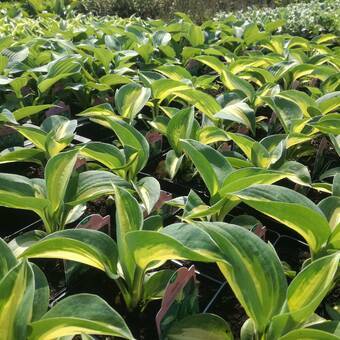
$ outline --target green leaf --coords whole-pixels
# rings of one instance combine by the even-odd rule
[[[79,153],[93,160],[95,160],[104,165],[112,171],[123,168],[125,163],[125,158],[121,151],[118,148],[111,144],[99,142],[90,142],[80,148]],[[117,171],[119,175],[122,172]]]
[[[196,314],[187,316],[182,319],[178,321],[175,321],[169,329],[166,335],[167,339],[172,340],[203,340],[207,339],[212,340],[230,340],[234,339],[228,323],[218,316],[213,314],[205,313],[207,314]]]
[[[321,330],[335,335],[339,337],[340,335],[340,326],[339,321],[324,321],[326,322],[322,322],[311,325],[309,328]],[[335,314],[336,317],[338,317],[338,313],[337,312],[333,307],[333,315]],[[326,309],[328,314],[330,309],[331,308],[327,308],[328,307],[326,304]]]
[[[49,304],[50,291],[47,279],[45,275],[40,268],[36,265],[32,263],[31,265],[33,270],[34,276],[34,295],[32,315],[32,321],[38,320],[47,312]]]
[[[214,97],[204,92],[198,90],[190,89],[184,89],[180,91],[176,90],[171,93],[188,102],[189,104],[194,106],[200,111],[205,114],[208,118],[215,122],[216,119],[214,115],[222,109]]]
[[[163,297],[164,291],[170,279],[173,275],[175,271],[168,269],[163,269],[165,270],[160,270],[155,272],[149,273],[146,274],[145,279],[143,285],[144,285],[143,294],[143,300],[146,302],[152,300],[159,299]]]
[[[18,109],[13,112],[14,115],[16,120],[18,121],[22,119],[38,113],[52,107],[57,107],[57,105],[50,104],[47,104],[43,105],[36,105],[23,107]]]
[[[326,114],[330,112],[336,111],[337,109],[340,105],[340,101],[339,99],[340,95],[340,91],[336,91],[336,92],[327,93],[327,94],[321,97],[316,101],[319,107],[322,114]]]
[[[176,90],[178,92],[191,89],[192,87],[187,84],[183,82],[170,79],[161,79],[153,82],[151,85],[154,100],[155,99],[159,99],[160,103],[161,102],[166,98],[171,95],[173,95]]]
[[[335,340],[339,339],[339,337],[335,335],[320,330],[312,329],[298,329],[292,331],[285,335],[279,338],[279,340],[297,340],[295,339],[304,340]]]
[[[14,130],[15,129],[21,134],[29,140],[38,148],[44,151],[46,151],[45,142],[46,144],[47,137],[47,133],[38,127],[30,124],[25,124],[21,126],[13,126]]]
[[[272,185],[254,185],[235,194],[242,200],[242,201],[257,210],[275,219],[299,233],[307,242],[313,253],[317,254],[326,243],[330,233],[330,228],[326,219],[319,208],[314,203],[304,196],[288,188]]]
[[[127,233],[133,231],[141,230],[143,225],[143,219],[142,210],[137,201],[129,192],[116,186],[115,188],[116,216],[116,235],[119,257],[119,261],[123,271],[125,280],[127,281],[129,287],[132,287],[135,269],[136,265],[132,254],[128,246],[126,238]]]
[[[40,241],[32,245],[27,245],[27,249],[23,253],[19,255],[19,258],[51,258],[69,260],[79,262],[96,268],[106,272],[111,278],[116,279],[118,275],[117,272],[117,266],[118,256],[116,244],[107,234],[98,231],[83,229],[70,229],[56,232],[47,236]]]
[[[180,157],[182,153],[182,150],[180,146],[180,139],[186,139],[190,137],[192,130],[194,119],[194,112],[193,108],[186,108],[176,113],[170,120],[168,124],[166,133],[168,141],[170,145],[175,152],[177,157]]]
[[[71,206],[75,206],[82,203],[93,200],[101,196],[110,195],[114,193],[114,186],[124,186],[129,187],[128,183],[120,177],[111,173],[107,171],[91,170],[79,174],[76,190],[73,194],[67,197],[67,204]]]
[[[182,140],[181,143],[183,149],[186,154],[192,161],[195,165],[208,189],[212,197],[213,196],[218,193],[219,189],[223,182],[225,178],[232,170],[232,168],[226,159],[219,152],[215,150],[211,147],[207,145],[202,144],[194,140],[187,139],[189,140]]]
[[[129,118],[130,121],[134,119],[136,115],[140,112],[148,101],[151,95],[151,91],[149,88],[145,88],[136,83],[130,83],[123,86],[116,92],[115,97],[115,104],[117,109],[121,116],[126,117],[124,118]]]
[[[42,319],[31,323],[31,331],[27,340],[39,340],[57,338],[64,336],[82,334],[87,334],[108,335],[128,339],[134,339],[123,318],[102,299],[97,296],[89,294],[79,294],[65,298],[59,302],[49,311],[44,315]]]
[[[245,96],[249,98],[250,101],[253,101],[255,97],[255,91],[251,84],[244,80],[236,76],[229,71],[225,70],[223,70],[221,75],[221,79],[224,85],[227,89],[232,91],[234,90],[238,90],[242,92]]]
[[[169,150],[166,155],[165,164],[166,170],[169,175],[170,179],[173,179],[176,175],[182,163],[182,162],[184,155],[177,157],[175,151],[173,150]]]
[[[8,246],[5,241],[3,241],[0,237],[0,250],[1,254],[0,261],[0,282],[4,277],[17,263],[16,259],[10,248]]]
[[[275,336],[286,333],[304,323],[314,312],[332,287],[337,271],[339,262],[340,254],[337,253],[332,255],[323,257],[314,261],[302,270],[292,281],[288,288],[287,295],[287,299],[282,311],[278,316],[274,317],[272,324],[272,336]]]
[[[47,208],[48,202],[45,198],[41,198],[36,194],[36,190],[33,181],[23,176],[11,174],[0,173],[0,205],[11,208],[27,210],[35,211],[42,219],[45,213],[45,209]]]
[[[67,188],[77,159],[78,150],[71,150],[57,155],[50,159],[47,163],[45,170],[46,187],[47,193],[47,197],[49,201],[49,210],[50,214],[56,213],[61,207],[65,197]]]
[[[158,201],[160,196],[160,185],[158,181],[158,180],[153,177],[145,177],[138,181],[138,182],[135,186],[134,184],[135,189],[142,201],[146,210],[147,214],[150,214],[155,205]]]
[[[0,164],[16,162],[21,162],[38,163],[36,164],[42,165],[44,161],[45,157],[44,153],[42,150],[31,148],[33,149],[22,147],[15,147],[3,150],[0,154]]]
[[[20,261],[16,266],[12,268],[0,282],[0,322],[1,326],[0,331],[0,339],[26,339],[27,326],[30,321],[34,296],[34,279],[33,272],[27,261]]]
[[[131,152],[129,156],[133,153],[138,153],[136,160],[131,166],[132,178],[134,177],[143,169],[147,162],[149,157],[149,145],[145,137],[136,129],[130,125],[123,121],[117,120],[111,117],[106,117],[104,120],[108,125],[115,133],[125,148],[130,148]],[[103,122],[102,120],[98,120],[99,124]]]
[[[215,117],[235,122],[244,125],[251,130],[252,133],[255,134],[255,127],[256,123],[255,118],[255,114],[254,110],[249,107],[249,105],[244,102],[232,102],[223,108],[222,110],[215,114]]]
[[[191,25],[188,25],[188,30],[186,34],[186,37],[190,43],[193,47],[196,47],[200,45],[204,44],[204,34],[203,30],[198,26],[193,24],[189,24]]]

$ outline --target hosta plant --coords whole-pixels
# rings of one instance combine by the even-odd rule
[[[40,127],[30,124],[24,124],[22,125],[14,124],[10,126],[16,130],[33,144],[36,148],[16,148],[4,150],[0,155],[0,163],[19,162],[34,162],[40,164],[45,164],[46,160],[56,155],[67,147],[72,141],[75,135],[75,131],[77,126],[77,120],[70,120],[65,117],[56,115],[46,118]]]
[[[241,328],[241,339],[279,339],[301,328],[308,327],[323,320],[315,322],[314,312],[335,282],[340,255],[339,251],[316,260],[304,268],[294,279],[288,287],[282,265],[273,248],[259,238],[242,227],[224,223],[199,222],[194,224],[173,224],[160,231],[150,231],[136,230],[128,232],[125,236],[125,245],[129,248],[130,263],[136,270],[137,277],[143,276],[146,270],[154,267],[157,263],[172,259],[187,259],[195,261],[216,262],[250,319]],[[59,232],[47,237],[21,253],[19,257],[46,257],[71,259],[94,266],[105,271],[114,278],[117,274],[117,262],[113,261],[112,255],[117,252],[117,248],[108,247],[97,241],[105,236],[99,232],[74,230]],[[84,243],[85,231],[89,235]],[[59,253],[55,254],[55,249],[60,249]],[[148,289],[146,284],[143,289]],[[155,277],[161,273],[157,272]],[[83,237],[83,242],[79,241]]]
[[[92,334],[116,336],[126,339],[134,339],[123,318],[101,298],[95,295],[87,294],[80,294],[67,297],[48,310],[50,291],[46,277],[38,266],[23,259],[17,260],[4,241],[0,239],[1,260],[0,265],[0,285],[1,289],[0,310],[0,317],[1,323],[0,338],[10,340],[30,340],[72,337],[78,334]]]
[[[78,150],[71,150],[59,154],[49,159],[46,165],[44,175],[44,179],[38,178],[29,179],[29,178],[19,175],[4,173],[0,173],[0,205],[11,208],[30,210],[36,213],[41,219],[47,233],[63,229],[65,225],[74,221],[82,215],[86,207],[84,203],[104,195],[112,194],[114,185],[129,185],[123,179],[111,173],[104,171],[87,171],[79,173],[74,170],[77,160],[78,154]]]
[[[249,317],[248,321],[242,326],[241,339],[279,339],[300,328],[309,327],[314,323],[322,322],[322,319],[313,322],[315,310],[335,283],[340,255],[339,251],[333,253],[316,260],[297,275],[288,287],[281,264],[273,248],[259,238],[242,227],[223,223],[215,223],[200,222],[193,224],[175,224],[167,227],[161,232],[131,232],[127,237],[130,246],[140,266],[146,266],[149,261],[162,260],[170,258],[189,259],[196,261],[215,261]],[[146,256],[146,251],[152,253],[152,258]],[[327,331],[327,322],[323,331]],[[331,326],[328,331],[332,332]]]
[[[125,189],[116,186],[114,191],[116,206],[116,242],[104,233],[89,230],[75,229],[56,232],[46,237],[35,234],[35,244],[22,242],[19,238],[10,245],[16,249],[16,255],[23,257],[35,257],[60,258],[80,262],[97,268],[106,272],[116,283],[129,310],[144,306],[151,300],[160,298],[168,280],[172,274],[171,270],[153,271],[163,263],[155,262],[150,266],[141,268],[137,265],[125,236],[131,231],[150,230],[156,230],[160,227],[153,219],[147,220],[143,219],[142,209],[135,198]]]
[[[290,189],[284,187],[273,185],[255,185],[235,193],[235,195],[248,205],[280,222],[300,234],[306,241],[310,248],[312,259],[318,258],[340,250],[339,235],[340,228],[338,211],[339,207],[339,175],[334,176],[333,191],[333,195],[329,196],[324,199],[317,205],[304,196]]]
[[[128,180],[135,180],[137,175],[145,166],[149,157],[149,145],[145,137],[135,128],[118,117],[110,110],[104,106],[98,106],[89,109],[78,115],[88,117],[93,121],[106,127],[113,130],[124,150],[118,150],[114,145],[90,143],[83,148],[81,152],[86,156],[103,164],[112,171],[116,172]]]
[[[203,144],[197,141],[188,139],[189,140],[181,140],[180,144],[185,153],[192,161],[200,175],[208,190],[210,195],[210,204],[208,207],[199,197],[194,198],[194,193],[189,197],[181,199],[176,199],[168,203],[186,210],[182,218],[189,219],[207,217],[223,221],[225,217],[241,200],[231,193],[241,190],[256,184],[270,184],[286,178],[302,184],[307,184],[309,180],[309,173],[301,164],[292,162],[286,162],[286,167],[283,166],[277,169],[269,169],[256,166],[248,162],[239,162],[243,165],[238,169],[234,169],[227,157],[224,157],[222,153],[208,145]],[[236,165],[240,163],[238,162],[233,164]]]

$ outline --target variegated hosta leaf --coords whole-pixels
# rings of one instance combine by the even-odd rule
[[[15,129],[21,134],[29,140],[38,148],[42,150],[46,151],[45,146],[46,141],[47,137],[47,133],[38,127],[34,125],[30,124],[25,124],[20,126],[21,125],[13,126],[14,130]]]
[[[74,137],[77,126],[77,120],[70,120],[65,117],[55,115],[57,116],[52,116],[45,119],[41,126],[42,130],[48,133],[46,137],[45,148],[48,153],[51,158],[56,155],[70,144]]]
[[[160,197],[160,185],[158,181],[158,180],[153,177],[144,177],[135,184],[134,187],[139,196],[142,201],[144,206],[147,213],[150,214],[155,205],[158,201]]]
[[[328,332],[325,332],[321,330],[311,329],[306,328],[304,329],[300,329],[294,330],[283,336],[278,339],[281,340],[297,340],[295,339],[304,340],[335,340],[339,339],[339,337]]]
[[[0,250],[1,254],[0,261],[0,282],[4,277],[17,263],[17,261],[15,257],[10,249],[6,243],[0,237]]]
[[[0,205],[6,207],[33,211],[39,215],[43,220],[45,215],[45,210],[48,206],[48,202],[45,198],[41,198],[35,185],[34,181],[20,175],[0,173]]]
[[[112,171],[116,171],[120,176],[120,174],[124,175],[124,171],[117,170],[123,168],[125,164],[125,158],[122,152],[118,148],[111,144],[99,142],[88,142],[85,146],[81,147],[79,153],[91,159],[103,164]]]
[[[166,334],[166,338],[170,340],[203,340],[207,339],[212,340],[233,340],[234,338],[229,326],[227,322],[218,316],[213,314],[205,313],[203,314],[196,314],[187,316],[179,321],[175,321]]]
[[[277,115],[286,133],[288,133],[291,126],[295,120],[301,119],[304,117],[311,117],[315,115],[315,112],[318,112],[317,104],[313,99],[303,92],[294,90],[290,90],[286,91],[283,91],[273,96],[269,97],[264,97],[262,98],[272,109]]]
[[[137,152],[138,156],[131,166],[130,170],[131,172],[131,177],[133,178],[143,169],[147,162],[149,157],[149,145],[145,137],[136,129],[130,125],[123,121],[115,119],[111,117],[106,117],[102,119],[98,119],[98,123],[102,124],[107,127],[111,128],[117,136],[124,147],[126,149],[127,157],[128,158],[133,154]]]
[[[119,261],[123,271],[125,280],[127,281],[129,287],[132,287],[136,265],[132,254],[128,246],[126,239],[126,234],[131,231],[142,230],[143,220],[142,210],[137,201],[129,192],[119,187],[115,187],[116,216],[116,226],[117,244],[119,256]]]
[[[137,265],[141,268],[145,268],[154,261],[162,261],[170,259],[189,259],[194,261],[217,262],[228,282],[247,313],[254,321],[258,332],[264,331],[273,316],[279,312],[284,302],[286,294],[286,282],[280,262],[272,248],[257,237],[241,227],[224,223],[210,223],[183,224],[175,224],[167,227],[161,232],[141,231],[128,233],[127,238],[129,248],[134,254]]]
[[[303,324],[314,312],[331,288],[334,282],[338,268],[340,256],[339,252],[332,255],[322,257],[314,261],[301,271],[292,281],[288,288],[286,301],[279,315],[275,316],[273,319],[270,330],[270,335],[276,337],[285,334]]]
[[[60,209],[65,197],[68,186],[77,158],[78,150],[71,150],[57,155],[50,159],[47,164],[45,170],[46,187],[47,191],[47,197],[49,201],[49,212],[52,217],[59,209]]]
[[[80,173],[79,176],[75,179],[76,185],[76,190],[70,193],[66,198],[66,203],[71,206],[74,206],[88,201],[93,200],[101,196],[110,195],[114,193],[114,186],[130,187],[129,183],[120,177],[111,173],[107,171],[95,170],[91,170]]]
[[[44,161],[45,158],[44,151],[38,149],[32,148],[17,147],[13,147],[8,149],[3,150],[0,154],[0,164],[6,163],[19,162],[23,162],[36,163],[40,165],[42,165]]]
[[[26,339],[27,333],[27,326],[31,319],[35,288],[33,270],[27,261],[20,261],[17,265],[10,270],[0,281],[0,338],[9,340],[20,339]]]
[[[161,79],[153,82],[151,86],[153,95],[153,98],[157,99],[161,102],[166,98],[171,95],[173,95],[175,91],[178,92],[191,89],[192,87],[189,85],[183,82],[170,79]]]
[[[43,93],[45,92],[58,81],[62,79],[66,78],[76,73],[80,73],[81,65],[77,57],[73,55],[68,55],[61,58],[51,62],[48,66],[48,72],[46,76],[42,77],[38,84],[38,89]]]
[[[207,145],[202,144],[194,140],[187,139],[189,140],[181,140],[181,146],[186,154],[192,161],[196,167],[207,187],[209,191],[211,196],[213,196],[217,194],[221,185],[228,174],[231,173],[232,169],[231,165],[228,162],[220,153],[211,147]]]
[[[280,180],[288,176],[282,171],[268,170],[260,168],[252,167],[237,170],[233,172],[226,177],[220,190],[220,195],[223,196],[229,193],[235,192],[249,187],[256,184],[271,184]]]
[[[251,102],[254,100],[255,96],[255,91],[252,85],[243,79],[242,79],[237,76],[236,76],[229,71],[227,70],[223,70],[221,75],[221,79],[224,85],[227,89],[232,91],[235,90],[241,91]]]
[[[123,86],[116,92],[115,97],[115,101],[116,107],[121,116],[128,118],[131,122],[135,117],[143,108],[149,99],[151,95],[151,91],[149,88],[145,88],[136,83],[130,83]]]
[[[77,294],[64,299],[51,308],[41,319],[31,323],[30,327],[30,331],[28,335],[28,340],[42,340],[53,339],[65,336],[81,334],[90,334],[105,335],[127,339],[134,339],[123,318],[101,298],[97,296],[89,294]]]
[[[117,276],[117,268],[118,254],[115,242],[108,236],[104,233],[98,231],[83,229],[71,229],[53,233],[32,245],[28,245],[26,250],[19,255],[20,258],[54,258],[75,261],[89,265],[106,272],[110,277],[115,279]]]
[[[202,56],[197,56],[193,58],[193,59],[198,61],[206,65],[212,69],[217,73],[220,75],[224,69],[225,72],[226,68],[226,65],[216,57],[215,56],[205,55],[200,55]]]
[[[221,110],[221,107],[214,97],[204,92],[198,90],[192,89],[186,89],[188,90],[174,91],[172,94],[176,95],[190,104],[194,106],[211,120],[216,122],[215,114]]]
[[[103,104],[100,104],[93,107],[91,107],[77,114],[77,116],[83,117],[94,118],[103,118],[103,116],[108,116],[119,117],[119,116],[115,114],[111,105],[107,103]]]
[[[249,107],[248,103],[242,102],[232,102],[225,106],[222,110],[215,114],[215,117],[218,118],[223,119],[245,125],[249,129],[250,129],[253,134],[255,134],[255,129],[256,125],[255,118],[255,113],[253,109]]]
[[[169,143],[172,148],[176,153],[177,157],[180,157],[182,149],[180,146],[180,139],[185,139],[190,138],[193,126],[194,118],[194,108],[186,108],[176,113],[170,120],[167,126],[166,134]]]
[[[273,249],[259,238],[238,226],[228,225],[221,223],[210,224],[206,223],[202,223],[204,228],[218,245],[223,253],[224,261],[217,262],[218,266],[232,288],[234,293],[242,305],[248,315],[254,322],[257,332],[263,332],[271,319],[280,310],[286,295],[286,280],[278,257]]]
[[[18,109],[13,112],[15,119],[18,121],[22,119],[30,116],[55,106],[57,105],[49,104],[43,104],[45,105],[40,105],[26,106]]]
[[[327,219],[322,212],[314,203],[304,196],[288,188],[272,185],[255,185],[234,194],[244,202],[259,211],[277,220],[287,226],[293,229],[304,237],[313,253],[317,254],[326,244],[331,232]]]

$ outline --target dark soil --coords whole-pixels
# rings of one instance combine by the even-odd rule
[[[101,197],[101,198],[94,200],[96,201],[87,202],[87,208],[82,218],[83,218],[86,216],[93,214],[99,214],[102,216],[110,215],[112,211],[112,207],[108,205],[106,201],[106,197]]]

